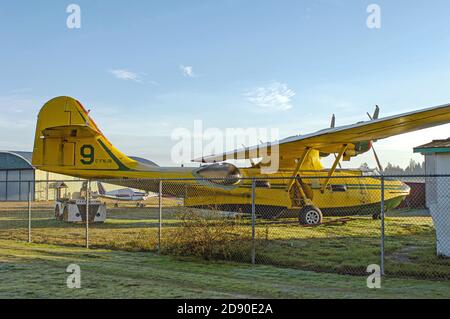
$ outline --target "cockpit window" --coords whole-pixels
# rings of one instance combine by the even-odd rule
[[[214,164],[202,167],[198,169],[196,173],[202,178],[208,179],[210,182],[221,185],[232,185],[236,184],[240,181],[241,177],[241,173],[237,167],[231,164],[227,163],[221,164]]]

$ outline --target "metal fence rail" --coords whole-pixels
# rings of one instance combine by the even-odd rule
[[[438,256],[437,251],[442,252],[449,248],[450,218],[450,176],[356,176],[284,178],[242,179],[236,186],[222,179],[107,180],[99,181],[28,181],[28,202],[0,202],[0,239],[60,245],[84,246],[91,249],[102,248],[135,251],[147,251],[162,254],[195,257],[210,260],[221,260],[288,267],[317,271],[357,275],[365,275],[368,265],[376,264],[380,266],[383,274],[394,277],[409,277],[450,281],[450,259]],[[45,186],[54,185],[55,197],[77,198],[85,201],[79,210],[81,220],[77,222],[64,222],[69,211],[59,211],[55,201],[38,201],[39,197],[33,190],[40,190]],[[99,182],[111,192],[126,187],[149,192],[140,201],[121,201],[119,197],[100,195]],[[96,223],[98,208],[104,204],[107,209],[107,221]],[[317,218],[315,207],[322,213],[317,225],[307,224]]]

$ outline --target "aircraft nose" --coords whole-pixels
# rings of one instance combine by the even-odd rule
[[[404,193],[410,194],[411,190],[411,187],[406,183],[402,181],[398,180],[398,181],[401,185],[401,191],[406,192]]]

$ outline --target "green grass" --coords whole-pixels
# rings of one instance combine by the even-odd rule
[[[380,264],[380,221],[375,221],[368,217],[356,217],[344,225],[334,224],[311,228],[298,226],[295,220],[282,220],[274,222],[260,220],[257,224],[257,251],[256,259],[257,263],[298,269],[341,274],[364,275],[368,264]],[[388,276],[450,281],[450,259],[438,258],[436,254],[434,230],[430,216],[408,212],[389,214],[386,220],[386,272]],[[156,251],[158,240],[158,210],[154,207],[139,208],[124,207],[108,209],[108,221],[104,224],[90,225],[90,240],[92,248],[139,252]],[[55,220],[49,206],[33,206],[33,242],[38,243],[62,245],[69,247],[82,247],[85,242],[85,225],[64,223]],[[8,207],[4,205],[0,212],[0,239],[18,241],[27,241],[27,218],[26,207],[15,204]],[[245,262],[250,262],[250,238],[251,228],[248,220],[238,222],[240,226],[234,230],[235,241],[228,243],[228,250],[235,253],[215,254],[214,258]],[[173,235],[180,230],[181,222],[175,213],[183,208],[165,208],[163,213],[162,252],[173,253]]]
[[[372,290],[367,288],[365,277],[310,272],[302,270],[259,265],[255,266],[239,263],[211,262],[202,262],[197,260],[160,256],[147,252],[129,252],[101,249],[91,250],[75,247],[27,244],[10,240],[0,240],[0,298],[448,298],[450,294],[450,285],[444,283],[411,279],[397,279],[389,278],[382,280],[382,289]],[[67,275],[66,267],[74,262],[81,267],[81,289],[67,289],[66,284]]]
[[[260,262],[278,265],[320,271],[331,271],[346,274],[364,274],[368,264],[380,264],[380,221],[374,221],[370,218],[360,217],[344,225],[334,225],[298,230],[288,226],[269,227],[269,241],[261,240],[257,250],[257,257]],[[434,228],[429,217],[388,217],[386,221],[385,262],[386,275],[401,277],[406,276],[442,280],[450,280],[450,259],[440,258],[436,256]]]

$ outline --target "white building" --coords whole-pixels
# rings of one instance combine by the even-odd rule
[[[427,206],[430,210],[436,230],[437,240],[437,248],[438,254],[450,257],[450,168],[450,138],[446,140],[434,140],[433,142],[414,148],[414,152],[423,154],[425,157],[425,171],[427,176],[434,175],[426,178],[426,196]],[[448,175],[447,177],[439,175]]]

